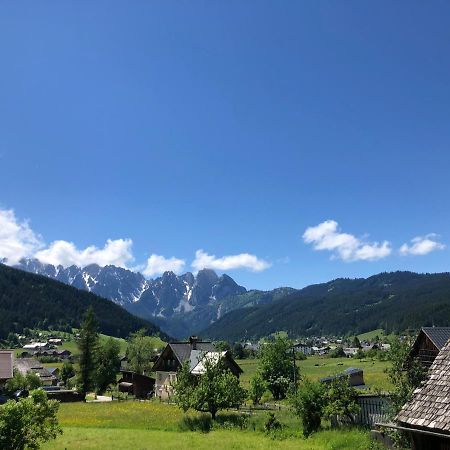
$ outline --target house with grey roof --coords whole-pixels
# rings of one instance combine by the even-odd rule
[[[0,387],[2,387],[9,379],[13,378],[13,374],[14,354],[12,351],[5,351],[1,350],[0,353]]]
[[[218,352],[211,342],[206,342],[202,341],[195,336],[191,336],[188,342],[169,342],[155,363],[152,370],[156,372],[155,389],[155,396],[165,399],[173,395],[174,391],[173,387],[176,382],[177,372],[183,364],[189,362],[189,367],[192,374],[197,375],[202,375],[205,371],[205,358],[213,362],[223,361],[226,367],[237,377],[243,372],[239,365],[236,363],[229,352]]]
[[[427,380],[418,388],[414,391],[413,396],[409,402],[403,406],[396,418],[399,428],[409,432],[412,438],[414,450],[427,450],[431,449],[444,450],[450,449],[450,340],[442,348],[434,360],[430,367]]]
[[[49,386],[56,385],[57,381],[58,381],[56,376],[51,374],[47,368],[43,367],[42,363],[37,360],[33,358],[19,358],[14,360],[14,368],[24,375],[25,375],[29,372],[35,373],[39,377],[41,382],[43,386]]]
[[[411,349],[410,356],[418,359],[427,370],[430,367],[439,352],[450,339],[450,327],[422,327]]]

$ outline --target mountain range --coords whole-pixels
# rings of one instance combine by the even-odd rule
[[[284,329],[290,336],[333,335],[357,334],[378,328],[382,328],[389,332],[435,325],[445,326],[450,325],[450,273],[422,274],[407,272],[383,273],[366,278],[350,279],[341,278],[299,289],[283,287],[269,291],[247,290],[225,274],[218,276],[213,270],[203,269],[195,275],[189,272],[182,275],[166,272],[159,278],[148,280],[141,274],[113,266],[57,267],[31,259],[21,261],[17,268],[47,276],[106,298],[120,305],[128,311],[157,325],[166,333],[177,338],[183,338],[193,334],[199,334],[203,337],[236,341],[244,339],[256,339]]]
[[[102,267],[94,264],[82,268],[77,266],[64,267],[43,263],[36,259],[23,259],[15,268],[42,275],[111,300],[133,314],[156,323],[168,334],[177,337],[185,337],[207,326],[234,308],[266,302],[290,292],[291,290],[279,289],[269,293],[254,291],[249,292],[226,274],[219,276],[212,270],[206,269],[201,270],[195,275],[189,272],[179,276],[172,272],[166,272],[159,278],[148,280],[140,273],[110,265]]]

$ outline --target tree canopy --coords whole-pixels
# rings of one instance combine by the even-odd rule
[[[209,412],[214,420],[218,411],[227,408],[240,406],[245,400],[247,394],[244,388],[239,385],[239,379],[232,374],[224,365],[222,360],[217,361],[204,356],[203,363],[206,372],[198,376],[190,373],[189,362],[185,363],[178,372],[175,387],[175,400],[179,407],[186,411],[189,409],[205,412]]]
[[[295,366],[291,351],[291,342],[286,338],[278,335],[273,342],[264,343],[261,347],[260,356],[260,372],[263,379],[267,384],[267,386],[275,399],[281,399],[285,397],[288,391],[290,383],[294,383],[298,380],[299,372],[298,367]]]
[[[57,413],[59,406],[59,402],[52,400],[48,400],[45,392],[41,389],[32,391],[30,397],[16,401],[10,400],[0,408],[0,448],[12,450],[22,450],[26,449],[35,450],[39,449],[40,445],[45,442],[56,438],[62,431],[58,424]]]

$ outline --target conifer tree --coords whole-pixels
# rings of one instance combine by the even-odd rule
[[[97,322],[93,308],[89,307],[85,315],[77,345],[80,353],[79,362],[79,367],[77,381],[77,388],[79,392],[85,396],[89,392],[95,390],[96,386],[96,380],[98,365],[98,354],[99,338]]]

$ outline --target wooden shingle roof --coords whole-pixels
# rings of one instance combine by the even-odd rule
[[[422,327],[421,329],[429,338],[439,350],[442,349],[447,342],[450,338],[450,327]]]
[[[445,432],[450,433],[450,340],[443,347],[434,361],[429,370],[429,376],[426,382],[422,386],[415,390],[412,398],[402,409],[397,416],[396,420],[402,424],[411,427],[425,429],[432,431]]]

